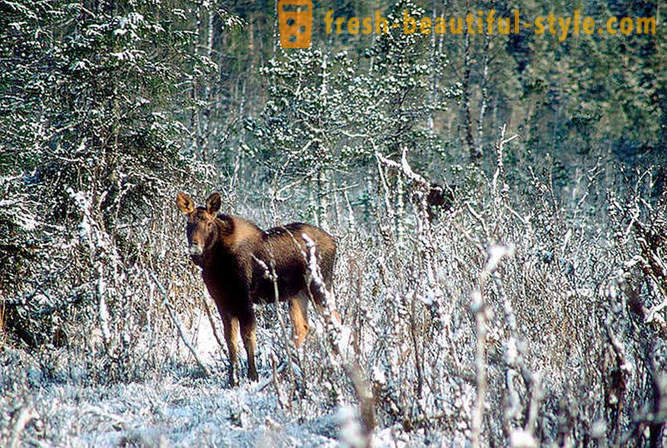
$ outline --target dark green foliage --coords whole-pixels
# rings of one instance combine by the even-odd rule
[[[106,363],[115,366],[124,365],[120,353],[132,347],[122,334],[145,320],[141,306],[126,312],[127,299],[146,277],[139,269],[165,257],[152,247],[150,234],[142,231],[150,221],[152,232],[167,225],[161,208],[186,176],[194,176],[192,161],[182,155],[187,136],[182,120],[190,99],[179,94],[179,85],[194,81],[212,70],[210,60],[191,51],[196,46],[188,17],[171,2],[134,1],[117,3],[20,0],[2,3],[5,11],[0,18],[0,155],[2,205],[0,209],[0,290],[7,295],[4,324],[11,333],[30,346],[79,344],[86,333],[74,330],[98,325],[98,317],[111,326],[113,339],[122,343],[105,340]]]

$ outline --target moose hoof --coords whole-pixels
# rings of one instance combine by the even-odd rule
[[[258,375],[256,371],[249,371],[248,375],[250,380],[253,381],[258,381]]]

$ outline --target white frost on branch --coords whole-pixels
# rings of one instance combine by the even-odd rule
[[[512,256],[514,253],[514,246],[510,244],[509,246],[499,245],[494,244],[489,247],[488,252],[488,260],[486,265],[485,270],[490,273],[495,271],[501,259],[507,256]]]
[[[4,200],[0,200],[0,216],[5,216],[6,218],[25,231],[33,231],[41,224],[25,207],[22,201],[16,200],[6,199]]]

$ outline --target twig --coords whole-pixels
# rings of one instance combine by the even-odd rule
[[[277,360],[274,353],[271,353],[270,358],[270,362],[272,370],[272,382],[274,386],[280,407],[283,409],[287,409],[291,410],[291,404],[285,397],[279,385],[276,366]]]
[[[191,343],[187,338],[180,322],[174,311],[172,306],[169,300],[167,291],[158,279],[157,279],[152,271],[150,271],[149,275],[163,295],[163,302],[169,313],[170,317],[177,328],[179,335],[190,352],[193,356],[206,377],[212,376],[210,372],[198,355]]]
[[[35,410],[32,406],[25,406],[20,409],[14,423],[12,427],[11,436],[9,444],[9,448],[17,448],[19,445],[20,438],[23,431],[25,427],[30,421],[39,417],[39,416]]]
[[[480,278],[471,295],[471,309],[475,315],[476,329],[476,354],[475,359],[476,373],[477,393],[472,418],[472,446],[476,448],[480,446],[480,441],[484,409],[484,403],[487,386],[487,370],[486,361],[487,311],[483,296],[484,287],[488,279],[495,271],[502,258],[513,253],[513,249],[504,246],[492,245],[487,249],[488,259],[486,264],[480,275]]]
[[[208,306],[208,304],[205,297],[203,295],[201,296],[205,311],[212,329],[213,334],[217,342],[221,348],[221,349],[225,350],[225,347],[222,342],[219,336],[215,326],[213,317]]]
[[[400,163],[391,160],[385,157],[378,152],[375,153],[377,160],[388,167],[395,169],[402,172],[409,180],[425,187],[429,187],[430,183],[422,176],[414,172],[409,164],[407,160],[407,148],[403,148],[402,152],[401,161]]]
[[[296,383],[295,376],[292,365],[292,357],[290,351],[289,339],[287,336],[287,330],[280,311],[279,300],[279,291],[277,281],[277,276],[275,268],[275,262],[272,257],[270,261],[271,267],[270,269],[265,262],[253,255],[252,257],[260,266],[264,271],[264,277],[267,279],[272,281],[274,291],[274,301],[277,319],[281,330],[281,334],[287,355],[288,376],[290,383],[293,387],[296,387]]]
[[[504,184],[504,174],[503,155],[504,145],[516,139],[520,135],[516,134],[506,139],[505,137],[506,127],[504,123],[501,129],[501,134],[499,140],[496,142],[495,147],[497,159],[496,164],[496,170],[494,173],[492,181],[492,191],[495,201],[497,197],[497,188],[499,178]]]
[[[317,261],[315,242],[304,231],[301,235],[306,244],[308,253],[302,253],[308,265],[309,283],[326,298],[322,306],[323,316],[326,320],[325,325],[326,334],[335,356],[339,358],[342,367],[353,387],[359,401],[359,411],[365,444],[366,448],[372,446],[372,438],[375,425],[375,402],[369,382],[361,374],[361,369],[356,361],[348,360],[345,354],[345,350],[342,346],[340,338],[341,330],[341,324],[339,320],[332,318],[334,314],[330,304],[335,301],[331,291],[327,288],[320,271]]]

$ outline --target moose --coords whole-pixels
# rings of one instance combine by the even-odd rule
[[[445,186],[435,182],[431,182],[428,191],[426,198],[428,217],[431,222],[434,220],[436,213],[436,209],[439,208],[443,211],[447,211],[451,209],[454,203],[457,186],[454,184],[449,184]]]
[[[452,208],[456,199],[457,185],[454,184],[442,185],[436,182],[429,182],[425,184],[410,185],[410,193],[409,200],[417,206],[425,206],[429,222],[433,222],[437,215],[438,210],[445,212]],[[420,197],[417,189],[422,189],[425,193],[424,197]]]
[[[316,259],[325,288],[331,292],[333,272],[337,246],[333,237],[322,229],[305,223],[291,223],[264,231],[255,224],[240,217],[219,213],[221,206],[221,195],[216,192],[210,195],[203,206],[196,207],[192,199],[187,194],[180,192],[177,196],[177,206],[187,217],[186,231],[189,255],[192,261],[201,268],[201,275],[209,293],[216,305],[223,322],[225,339],[230,359],[229,381],[231,385],[236,385],[236,366],[238,359],[237,335],[239,331],[248,357],[248,377],[255,382],[258,378],[255,362],[256,336],[256,319],[253,305],[288,300],[290,319],[293,325],[293,339],[297,347],[301,346],[309,330],[307,316],[308,302],[312,299],[318,312],[323,313],[326,302],[326,292],[314,282],[307,258],[309,251],[305,238],[314,242]]]

